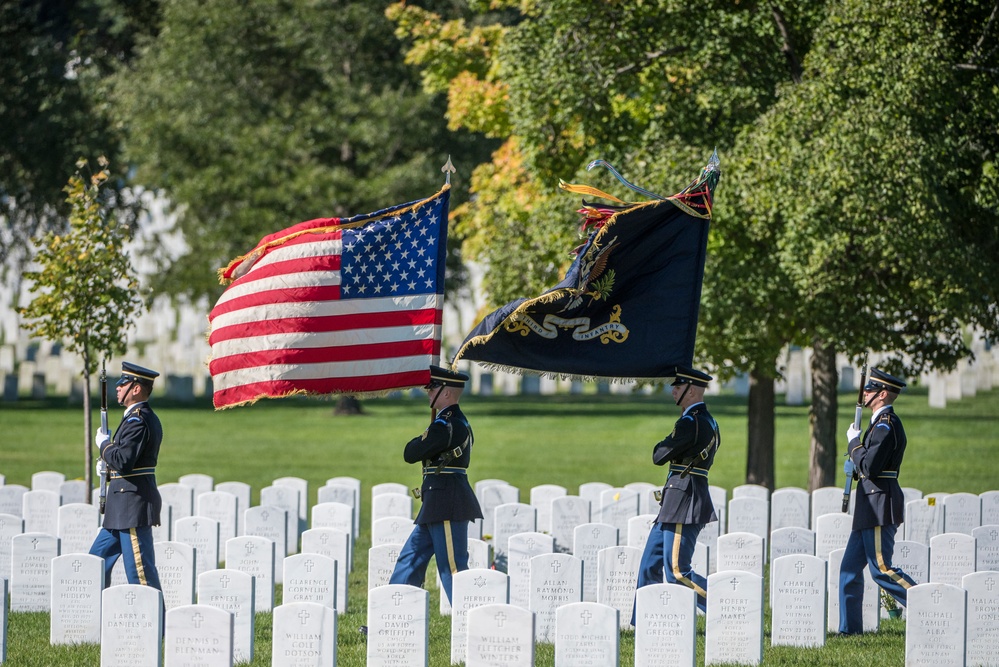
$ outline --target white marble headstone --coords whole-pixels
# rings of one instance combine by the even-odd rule
[[[193,604],[195,599],[196,569],[197,554],[195,549],[185,542],[155,542],[154,547],[156,568],[162,588],[164,603],[167,610]]]
[[[336,528],[353,536],[354,509],[349,505],[336,502],[328,502],[315,505],[311,508],[311,528]]]
[[[967,636],[966,659],[968,665],[999,665],[999,606],[999,571],[979,571],[965,576],[962,581],[962,586],[967,592]]]
[[[239,662],[249,662],[253,660],[254,647],[255,612],[254,603],[254,578],[246,573],[228,569],[214,569],[198,575],[198,604],[216,607],[230,613],[233,618],[233,643],[234,661]]]
[[[575,528],[573,541],[574,547],[573,554],[583,562],[583,596],[581,601],[597,602],[598,555],[601,549],[618,545],[618,532],[616,528],[608,524],[598,523],[581,524]],[[542,629],[539,622],[539,635]]]
[[[470,610],[468,616],[468,634],[465,661],[466,667],[486,667],[498,664],[497,657],[502,656],[502,664],[512,667],[529,667],[535,665],[535,615],[531,612],[512,605],[488,604]]]
[[[538,530],[542,532],[550,532],[552,525],[552,501],[557,498],[567,496],[567,489],[563,486],[552,484],[544,484],[530,488],[530,504],[536,508],[537,512],[537,522]]]
[[[973,529],[981,526],[981,498],[975,494],[961,492],[951,494],[943,499],[944,513],[944,533],[962,533],[971,535]]]
[[[56,535],[58,531],[58,510],[60,506],[60,500],[57,492],[45,490],[31,490],[22,495],[22,508],[21,515],[24,520],[24,528],[26,532],[46,533],[52,535]]]
[[[838,549],[830,552],[828,560],[828,585],[827,592],[828,608],[827,613],[828,631],[837,632],[840,626],[839,583],[841,567],[845,549]],[[863,571],[864,581],[862,609],[862,626],[864,632],[876,632],[880,626],[880,588],[874,581],[869,570],[866,566]]]
[[[300,490],[289,484],[277,484],[261,489],[260,504],[279,508],[286,511],[285,517],[287,528],[287,536],[284,555],[291,555],[299,552],[298,543],[300,532],[300,519],[298,514],[300,506]],[[244,519],[248,518],[244,514]]]
[[[727,512],[728,494],[727,489],[716,485],[709,485],[709,492],[716,515],[718,517],[719,527],[718,534],[721,535],[727,533]],[[653,508],[654,513],[659,509]]]
[[[190,486],[177,483],[167,483],[158,485],[157,489],[160,493],[162,502],[164,507],[171,506],[171,514],[174,524],[181,519],[192,516],[194,512],[194,489]],[[175,533],[172,538],[176,539]]]
[[[48,471],[40,471],[32,474],[31,481],[31,490],[45,490],[54,492],[58,494],[60,485],[66,480],[65,476],[62,472]]]
[[[553,553],[554,545],[553,538],[549,535],[537,532],[526,532],[513,535],[509,538],[507,550],[508,555],[509,599],[504,601],[528,609],[530,598],[530,566],[531,558],[546,553]]]
[[[235,495],[225,492],[208,491],[195,496],[195,515],[210,518],[218,522],[220,544],[224,544],[230,539],[236,537],[237,514],[244,508],[239,508],[238,499]]]
[[[530,505],[523,503],[505,503],[494,508],[493,535],[494,556],[496,568],[502,571],[507,572],[507,551],[510,536],[520,533],[536,531],[536,509]],[[490,487],[486,490],[487,495],[492,489],[497,487]]]
[[[165,629],[163,646],[164,660],[164,667],[232,667],[234,658],[233,643],[233,618],[231,614],[214,606],[191,604],[170,609],[166,612]]]
[[[283,566],[284,572],[283,603],[298,602],[311,602],[324,605],[334,610],[336,609],[337,563],[333,558],[318,554],[298,554],[284,558]]]
[[[768,537],[769,513],[769,502],[761,498],[749,497],[733,497],[728,506],[728,533],[734,533],[738,532],[749,533],[759,536],[765,543]]]
[[[784,487],[774,491],[770,499],[770,506],[771,516],[770,527],[772,532],[780,528],[793,527],[809,528],[811,526],[810,519],[810,495],[803,489],[795,487]]]
[[[182,485],[190,487],[193,491],[193,497],[196,501],[198,497],[204,493],[210,492],[214,490],[214,479],[212,476],[200,473],[191,473],[183,475],[178,478],[178,483]]]
[[[763,578],[753,573],[737,570],[716,572],[708,577],[708,589],[705,643],[705,665],[732,663],[747,665],[758,665],[762,663],[763,653]]]
[[[940,533],[940,527],[943,523],[943,506],[932,499],[923,498],[919,500],[913,500],[906,503],[905,510],[905,521],[903,525],[904,539],[910,541],[915,541],[929,545],[931,538]]]
[[[717,571],[738,570],[750,572],[762,578],[764,570],[764,540],[757,535],[745,532],[730,532],[719,537],[716,552]]]
[[[655,584],[639,588],[636,595],[635,667],[692,667],[696,664],[697,622],[696,594],[693,589],[677,584]]]
[[[816,522],[818,517],[827,514],[842,512],[843,488],[830,486],[813,490],[811,494],[811,521],[809,527],[814,531],[816,527]],[[856,494],[851,492],[850,508],[851,512],[855,502]]]
[[[12,565],[10,584],[10,611],[15,612],[40,611],[50,611],[51,599],[51,562],[59,553],[59,539],[53,535],[27,532],[13,537],[11,543]]]
[[[196,576],[208,571],[216,569],[219,564],[220,549],[219,526],[218,522],[207,517],[189,516],[174,522],[174,541],[187,544],[196,549],[197,556],[196,563]]]
[[[324,555],[336,561],[336,609],[339,615],[347,612],[348,598],[348,567],[351,557],[350,547],[351,537],[346,531],[330,528],[314,528],[304,532],[302,536],[302,554],[313,553]]]
[[[368,575],[367,579],[369,592],[376,587],[388,585],[393,572],[402,547],[398,545],[388,544],[372,547],[368,551]]]
[[[453,576],[452,593],[454,600],[451,616],[451,664],[464,662],[466,654],[468,630],[468,614],[470,610],[487,604],[507,604],[509,599],[509,579],[507,575],[495,570],[474,570],[470,569],[457,573]]]
[[[230,493],[236,496],[238,501],[238,507],[242,510],[249,509],[251,505],[252,488],[248,483],[237,481],[228,481],[216,484],[214,490],[222,492]],[[244,534],[243,521],[243,513],[242,511],[237,514],[236,536],[240,536]]]
[[[574,532],[576,527],[590,522],[590,502],[578,496],[564,496],[552,500],[551,533],[555,541],[555,551],[562,553],[572,553],[573,549]]]
[[[963,588],[942,583],[925,583],[909,589],[907,595],[905,651],[905,663],[907,667],[940,667],[944,665],[965,665],[966,635],[967,591]]]
[[[929,547],[921,543],[899,540],[894,543],[893,553],[891,560],[893,569],[900,570],[912,578],[917,584],[929,582]]]
[[[619,538],[627,534],[628,521],[639,514],[640,501],[638,492],[624,488],[611,488],[601,492],[597,510],[593,516],[592,521],[611,525],[618,529]]]
[[[77,479],[64,481],[60,486],[57,492],[60,498],[60,504],[64,505],[72,503],[80,503],[87,504],[90,497],[90,491],[85,480]]]
[[[8,514],[0,513],[0,577],[8,581],[11,577],[11,541],[14,536],[23,533],[23,521],[19,515]]]
[[[815,533],[807,528],[795,526],[789,526],[776,529],[771,533],[770,550],[770,558],[771,562],[782,556],[796,554],[815,555]]]
[[[402,494],[392,493],[385,493],[372,497],[372,527],[380,519],[388,517],[401,518],[409,520],[411,525],[413,514],[413,500],[411,496]]]
[[[298,602],[281,605],[275,608],[273,614],[273,634],[272,667],[334,667],[337,663],[337,614],[326,606],[307,602]],[[398,665],[405,664],[401,660]]]
[[[840,512],[825,514],[816,518],[815,528],[815,555],[821,558],[828,558],[828,554],[835,549],[845,549],[848,540],[852,531],[853,517]]]
[[[287,553],[289,536],[288,529],[288,509],[269,505],[259,505],[245,509],[243,513],[243,535],[265,537],[275,542],[277,554],[283,555]],[[280,578],[277,583],[283,583]]]
[[[655,514],[642,514],[629,519],[627,529],[627,537],[625,541],[625,545],[643,550],[647,541],[651,529],[654,524],[657,517]]]
[[[555,610],[565,604],[582,601],[583,583],[583,561],[579,558],[566,554],[542,554],[531,559],[531,596],[529,606],[535,617],[536,640],[540,642],[553,642],[555,638]]]
[[[367,650],[367,667],[397,667],[404,664],[416,667],[427,667],[429,658],[429,594],[426,590],[407,585],[391,584],[369,590],[368,597],[367,620],[368,629]]]
[[[275,543],[267,538],[252,536],[242,536],[236,538],[232,538],[225,543],[225,561],[227,569],[234,569],[255,577],[255,608],[258,613],[272,610],[274,606],[276,555]]]
[[[299,520],[299,529],[296,531],[299,535],[304,529],[308,515],[309,499],[309,485],[307,480],[301,477],[287,476],[273,480],[272,486],[283,486],[295,489],[297,492],[298,505],[297,516]]]
[[[30,490],[26,486],[14,484],[8,484],[0,487],[0,514],[8,514],[22,518],[22,496]]]
[[[77,553],[84,554],[88,553],[96,536],[100,530],[101,517],[98,507],[88,503],[71,503],[60,506],[57,513],[58,521],[57,535],[60,539],[62,554],[68,554]]]
[[[954,586],[960,586],[963,576],[976,571],[976,549],[975,540],[972,536],[961,533],[944,533],[930,538],[930,581],[936,583],[945,583]]]
[[[747,497],[770,501],[770,494],[769,489],[765,486],[754,484],[744,484],[736,486],[732,490],[732,499]]]
[[[804,647],[822,647],[825,643],[827,624],[826,618],[827,600],[827,561],[819,557],[799,554],[779,557],[771,564],[771,644]]]
[[[162,639],[163,615],[162,596],[159,590],[148,586],[133,584],[125,584],[104,589],[102,596],[101,636],[101,667],[160,667],[162,656]]]
[[[395,516],[387,516],[376,520],[372,523],[371,540],[372,547],[387,544],[404,545],[413,531],[414,525],[412,518]]]
[[[556,610],[555,667],[596,667],[607,666],[616,667],[619,663],[619,617],[621,613],[618,609],[597,603],[589,602],[579,602],[562,606]]]
[[[480,489],[480,483],[485,480],[480,480],[476,485],[476,493],[483,515],[482,530],[484,535],[495,535],[495,509],[501,505],[520,503],[520,489],[505,482],[486,485]]]
[[[999,525],[992,524],[978,527],[971,532],[976,541],[976,570],[981,571],[990,570],[999,572]]]
[[[101,599],[104,577],[104,562],[102,558],[86,554],[74,553],[56,557],[52,561],[52,598],[50,618],[50,645],[100,642],[101,622]]]
[[[655,493],[662,487],[646,482],[632,482],[625,485],[625,488],[632,490],[638,493],[639,497],[639,514],[657,514],[659,509],[659,504],[655,499]]]
[[[980,493],[981,507],[981,525],[999,525],[999,490],[993,490]]]
[[[386,493],[397,493],[405,495],[409,494],[409,490],[406,485],[395,482],[385,482],[383,483],[376,484],[371,487],[371,493],[372,499],[377,496]],[[332,480],[328,480],[327,485],[331,484]]]
[[[642,551],[634,547],[622,546],[604,548],[598,552],[597,602],[619,611],[621,629],[630,628],[630,620],[635,601],[635,591]]]
[[[578,485],[578,495],[583,498],[590,501],[591,505],[591,516],[595,517],[600,506],[600,497],[603,491],[613,488],[611,485],[604,482],[589,482]]]

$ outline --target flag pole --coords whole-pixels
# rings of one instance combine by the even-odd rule
[[[453,165],[451,160],[451,156],[449,155],[446,163],[441,167],[441,172],[445,174],[445,185],[450,185],[450,177],[451,173],[455,173],[456,169]]]

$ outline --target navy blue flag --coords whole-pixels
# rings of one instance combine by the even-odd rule
[[[513,301],[491,313],[469,333],[453,360],[468,359],[496,369],[571,379],[641,380],[660,381],[674,375],[676,365],[692,365],[707,244],[713,190],[720,174],[714,156],[700,176],[679,194],[645,203],[626,203],[586,186],[562,184],[563,189],[619,201],[621,206],[602,207],[584,202],[583,214],[596,225],[560,284],[537,297]]]

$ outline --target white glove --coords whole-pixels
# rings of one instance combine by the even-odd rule
[[[99,429],[95,435],[95,444],[99,450],[102,448],[110,441],[110,435],[102,432]]]
[[[855,465],[851,458],[848,457],[845,461],[843,467],[846,478],[851,478],[853,476]]]
[[[98,458],[96,466],[96,471],[97,469],[98,476],[105,475],[107,471],[107,464],[102,458]]]
[[[848,442],[852,442],[854,439],[858,438],[861,434],[861,430],[855,427],[856,426],[851,422],[846,433]]]

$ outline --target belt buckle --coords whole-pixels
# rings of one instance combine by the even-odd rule
[[[411,489],[411,491],[412,496],[416,499],[421,499],[422,495],[422,492],[420,487],[415,487]]]
[[[662,497],[663,493],[662,490],[655,490],[654,493],[655,500],[661,504],[662,502]]]

